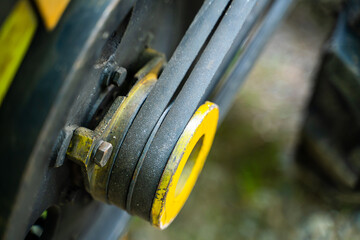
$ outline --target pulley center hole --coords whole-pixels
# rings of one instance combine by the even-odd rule
[[[203,144],[204,136],[204,134],[198,141],[192,151],[183,169],[176,187],[175,193],[175,197],[176,197],[181,193],[185,186],[188,179],[189,178],[197,160],[201,149]]]

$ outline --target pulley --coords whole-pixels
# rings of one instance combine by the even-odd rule
[[[116,99],[99,125],[93,130],[78,126],[75,130],[67,151],[67,157],[81,166],[84,176],[86,189],[94,198],[100,201],[116,205],[132,214],[146,211],[150,215],[143,217],[155,226],[162,229],[168,226],[180,211],[191,191],[203,166],[212,144],[216,130],[219,112],[216,103],[206,102],[198,108],[183,131],[174,148],[170,153],[164,169],[161,165],[153,166],[161,174],[156,176],[149,181],[156,190],[149,202],[150,208],[144,210],[144,206],[137,205],[133,206],[133,193],[142,191],[141,187],[137,186],[137,179],[140,170],[151,171],[155,169],[142,169],[144,158],[142,157],[130,164],[118,155],[129,128],[139,109],[156,82],[158,70],[147,74],[134,85],[126,97],[121,96]],[[112,175],[115,166],[119,167],[132,174],[124,176],[130,184],[125,185]],[[109,195],[109,189],[110,185],[114,187]],[[145,145],[142,156],[147,153]],[[161,125],[163,118],[161,118],[157,125]],[[152,135],[156,136],[156,127]],[[164,145],[168,144],[164,139]],[[149,140],[146,145],[149,146]]]

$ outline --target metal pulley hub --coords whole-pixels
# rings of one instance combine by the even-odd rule
[[[141,215],[137,212],[149,212],[148,217],[141,216],[157,227],[162,229],[168,226],[179,212],[190,194],[205,161],[212,144],[216,130],[219,113],[217,105],[210,102],[201,105],[190,120],[165,162],[165,168],[160,164],[154,165],[152,169],[143,168],[144,157],[151,142],[155,139],[156,132],[171,106],[164,112],[143,150],[140,158],[132,162],[119,156],[122,144],[130,127],[140,108],[157,81],[157,74],[161,68],[151,71],[138,80],[126,97],[118,97],[114,102],[103,119],[94,130],[80,127],[75,130],[67,151],[67,157],[81,166],[84,177],[85,187],[94,198],[100,201],[116,205],[132,214]],[[137,186],[137,178],[140,171],[161,172],[148,181],[156,190],[147,205],[151,207],[144,210],[144,206],[133,203],[133,196],[134,192],[138,193],[142,191],[142,186]],[[112,174],[115,168],[120,169],[125,173],[120,180]],[[111,184],[112,188],[108,189]]]
[[[113,164],[116,160],[116,153],[119,149],[129,127],[139,108],[156,81],[156,74],[150,73],[135,85],[126,97],[118,97],[114,102],[105,116],[98,126],[93,130],[81,127],[77,128],[74,133],[67,151],[67,157],[80,165],[85,173],[85,186],[88,191],[95,199],[106,202],[110,202],[107,196],[107,187]],[[100,148],[104,145],[108,145],[107,151],[104,151]]]

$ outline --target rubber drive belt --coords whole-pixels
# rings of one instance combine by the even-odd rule
[[[171,153],[178,139],[182,133],[189,120],[198,107],[204,102],[203,98],[208,88],[211,84],[223,60],[234,43],[244,24],[255,4],[257,0],[234,0],[228,8],[219,25],[214,33],[205,49],[175,100],[169,112],[165,118],[153,140],[147,153],[135,185],[131,205],[131,209],[136,209],[136,214],[144,217],[150,215],[147,209],[151,209],[152,201],[159,179],[155,176],[161,176],[161,172],[164,168]]]
[[[230,0],[207,0],[203,5],[196,16],[163,72],[157,82],[152,91],[142,106],[127,134],[125,139],[118,153],[117,157],[121,161],[115,161],[108,187],[108,198],[110,202],[118,198],[115,204],[125,208],[126,204],[127,193],[136,164],[149,137],[154,127],[165,110],[189,68],[209,36],[228,3]],[[126,191],[118,191],[119,188]],[[149,219],[148,215],[145,219]]]

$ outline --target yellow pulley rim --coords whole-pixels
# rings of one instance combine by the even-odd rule
[[[151,220],[153,225],[161,229],[166,228],[175,218],[185,203],[191,192],[202,169],[213,142],[214,136],[216,131],[219,114],[218,105],[207,101],[205,104],[201,105],[190,120],[178,141],[168,161],[159,183],[153,202],[151,213]]]

